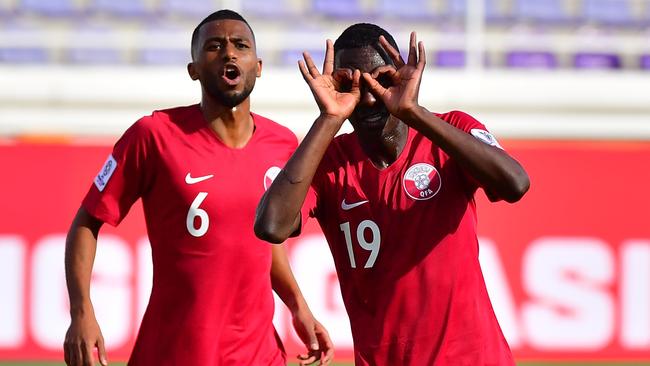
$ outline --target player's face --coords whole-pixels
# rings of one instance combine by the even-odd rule
[[[244,22],[236,20],[217,20],[205,24],[199,29],[198,38],[198,46],[194,61],[189,66],[190,74],[194,80],[199,79],[204,90],[218,102],[229,108],[235,107],[248,98],[254,87],[256,79],[261,75],[262,62],[257,56],[253,35],[249,28]]]
[[[355,129],[379,129],[383,128],[390,114],[382,102],[373,96],[365,84],[362,78],[361,89],[361,98],[359,103],[349,118],[350,121]],[[352,75],[353,70],[358,69],[362,72],[372,73],[378,67],[386,65],[385,61],[377,51],[372,47],[368,47],[349,49],[344,49],[337,52],[335,59],[335,66],[337,70],[345,70],[348,75]]]

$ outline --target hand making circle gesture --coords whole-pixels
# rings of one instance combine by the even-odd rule
[[[372,93],[383,102],[386,107],[391,114],[402,120],[406,119],[415,109],[419,107],[418,100],[419,90],[423,72],[426,62],[426,58],[424,46],[422,42],[418,43],[416,33],[412,32],[410,36],[410,41],[408,57],[408,62],[405,63],[399,52],[381,35],[379,39],[380,45],[386,50],[388,54],[394,62],[395,67],[389,66],[379,68],[372,73],[363,73],[363,78]],[[391,86],[383,87],[378,80],[383,76],[388,77],[391,82]]]
[[[351,76],[351,87],[345,92],[342,84],[346,82],[346,77],[339,78],[334,76],[334,53],[332,40],[326,40],[326,51],[322,75],[318,70],[308,52],[303,53],[304,61],[299,61],[299,67],[303,77],[309,86],[320,109],[322,115],[340,119],[341,123],[347,119],[353,111],[360,99],[360,90],[359,86],[361,74],[359,70],[354,71]]]

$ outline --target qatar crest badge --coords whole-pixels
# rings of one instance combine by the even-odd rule
[[[264,180],[263,183],[265,191],[270,187],[273,181],[281,171],[281,167],[273,166],[268,169],[267,170],[264,176]]]
[[[441,176],[434,166],[427,163],[416,163],[408,168],[403,177],[403,187],[407,195],[414,200],[428,200],[435,196],[439,191],[441,187]]]

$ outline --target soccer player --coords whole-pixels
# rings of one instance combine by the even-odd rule
[[[297,139],[289,130],[268,119],[250,112],[250,94],[262,68],[262,61],[257,57],[255,40],[251,27],[238,13],[223,9],[205,18],[193,31],[191,47],[192,61],[188,66],[189,77],[200,82],[203,91],[200,104],[156,111],[136,122],[121,137],[91,186],[73,222],[67,237],[65,262],[72,320],[63,346],[67,365],[93,365],[93,350],[97,346],[100,364],[107,365],[104,342],[89,295],[90,279],[99,231],[103,223],[118,225],[137,199],[142,198],[153,261],[153,286],[151,296],[128,365],[286,365],[286,354],[272,323],[274,307],[272,288],[291,310],[294,327],[309,351],[298,358],[301,365],[320,360],[320,364],[330,364],[332,345],[326,330],[314,319],[294,279],[283,247],[272,248],[255,237],[253,230],[255,208],[261,196],[297,145]]]
[[[425,65],[425,49],[412,32],[407,62],[401,58],[393,37],[377,25],[357,24],[345,30],[333,45],[328,39],[322,75],[306,52],[299,67],[320,109],[320,114],[304,139],[263,197],[258,208],[255,227],[257,236],[277,244],[299,230],[302,220],[301,205],[312,206],[310,215],[318,219],[332,252],[352,330],[356,365],[514,365],[513,358],[494,315],[479,265],[474,195],[478,187],[483,188],[492,200],[518,201],[529,188],[529,179],[523,168],[503,150],[484,125],[463,112],[433,113],[418,104],[419,88]],[[355,132],[335,137],[345,119],[350,120]]]

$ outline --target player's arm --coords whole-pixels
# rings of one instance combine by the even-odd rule
[[[308,352],[298,356],[300,365],[308,365],[320,360],[319,365],[329,365],[334,355],[333,345],[327,331],[314,317],[305,300],[291,271],[285,248],[283,245],[277,245],[272,247],[272,259],[271,276],[272,286],[274,290],[289,309],[292,315],[292,323],[298,335],[307,348]]]
[[[352,86],[349,92],[340,92],[339,82],[333,75],[334,59],[332,41],[328,40],[325,60],[322,75],[317,69],[308,53],[304,53],[305,62],[299,61],[299,67],[303,77],[309,86],[320,109],[320,114],[303,140],[285,166],[261,199],[257,209],[254,229],[257,236],[262,239],[274,243],[282,243],[292,234],[298,230],[301,222],[300,210],[309,189],[312,180],[329,144],[344,122],[356,107],[360,97],[359,84],[360,74],[358,70],[346,77],[351,78]]]
[[[78,211],[69,230],[66,240],[65,259],[65,271],[70,303],[71,323],[66,335],[64,345],[64,356],[66,364],[71,366],[82,365],[93,365],[93,349],[97,347],[101,365],[107,365],[107,359],[104,347],[104,340],[99,326],[95,316],[93,306],[90,299],[90,281],[96,250],[98,234],[103,222],[93,217],[82,207]]]
[[[427,137],[440,147],[451,157],[457,161],[482,185],[492,200],[501,199],[511,202],[519,200],[529,188],[529,177],[521,165],[503,150],[485,143],[442,120],[418,104],[419,87],[426,62],[424,46],[422,42],[417,43],[414,31],[410,40],[408,60],[406,64],[397,51],[381,36],[380,43],[387,51],[395,63],[395,67],[384,67],[373,72],[377,74],[382,73],[390,77],[393,85],[385,89],[375,80],[377,75],[364,74],[363,76],[373,94],[380,98],[392,114]]]

